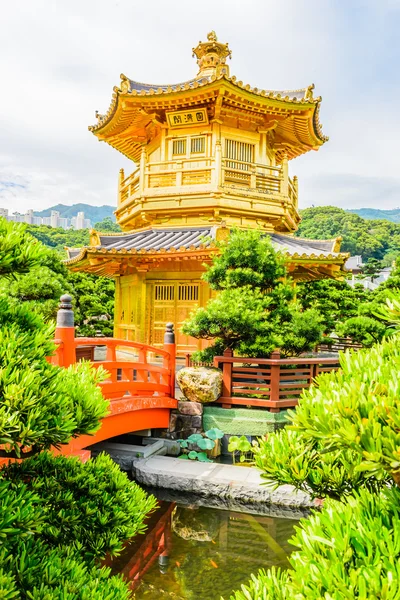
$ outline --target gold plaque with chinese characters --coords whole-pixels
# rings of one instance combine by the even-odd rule
[[[208,117],[206,108],[200,108],[193,110],[185,110],[170,112],[166,114],[168,122],[169,128],[174,128],[196,126],[206,124],[208,124]]]

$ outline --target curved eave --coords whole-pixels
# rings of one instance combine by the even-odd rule
[[[150,123],[155,110],[170,110],[191,105],[202,96],[201,101],[206,102],[216,97],[222,86],[228,99],[230,94],[235,94],[248,110],[265,114],[268,109],[285,109],[293,122],[289,123],[281,122],[277,131],[283,137],[288,136],[294,145],[299,144],[303,146],[296,155],[300,154],[323,144],[328,138],[322,134],[322,127],[319,121],[319,112],[321,97],[313,98],[312,93],[313,86],[297,91],[279,92],[260,90],[226,75],[222,75],[217,78],[165,88],[135,90],[130,88],[130,80],[123,78],[120,88],[115,87],[109,109],[105,115],[98,117],[98,123],[88,129],[100,139],[105,141],[130,158],[137,156],[136,146],[140,146],[143,140],[129,139],[129,130],[144,128]],[[298,92],[304,96],[298,98],[294,95]],[[304,119],[304,112],[309,112],[308,118]]]
[[[304,253],[302,254],[296,253],[292,254],[288,252],[283,251],[282,253],[284,257],[295,263],[298,262],[314,262],[312,261],[321,262],[339,263],[343,264],[349,258],[350,254],[348,253],[343,253],[315,254],[308,254]]]
[[[188,248],[187,247],[163,249],[158,250],[151,248],[148,250],[122,249],[118,250],[114,248],[110,249],[89,246],[81,249],[80,253],[70,259],[63,261],[66,266],[72,268],[82,270],[86,270],[90,263],[90,259],[97,258],[121,258],[128,257],[146,258],[170,259],[172,254],[177,256],[198,254],[205,255],[209,253],[218,251],[218,248],[214,242],[209,245],[202,244],[198,247],[192,246]],[[286,251],[281,251],[282,254],[288,263],[296,264],[323,263],[343,265],[350,255],[349,253],[309,254],[304,253],[302,254],[296,253],[292,254]]]

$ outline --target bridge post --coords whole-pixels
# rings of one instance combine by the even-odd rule
[[[175,395],[175,382],[176,360],[176,348],[174,327],[174,323],[166,323],[166,330],[164,336],[164,350],[169,353],[168,367],[170,370],[170,374],[171,396],[174,397]]]
[[[67,367],[76,362],[75,338],[74,315],[72,308],[72,297],[67,294],[61,296],[60,300],[59,309],[57,313],[57,320],[55,334],[55,338],[62,342],[59,364],[59,366]]]

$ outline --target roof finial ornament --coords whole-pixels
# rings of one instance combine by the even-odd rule
[[[222,75],[229,76],[229,68],[226,64],[226,59],[231,57],[231,51],[227,45],[217,41],[218,39],[214,30],[213,30],[207,34],[207,42],[200,42],[196,48],[193,48],[193,54],[198,58],[197,62],[199,66],[199,72],[196,78],[206,77],[210,78]]]

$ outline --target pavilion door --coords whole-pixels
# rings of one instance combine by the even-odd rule
[[[199,349],[199,341],[180,332],[182,324],[189,316],[192,311],[200,305],[200,284],[198,283],[176,281],[160,284],[154,284],[153,289],[153,298],[151,310],[152,313],[150,321],[150,344],[157,346],[162,346],[166,322],[173,322],[175,327],[177,351],[181,354]]]

